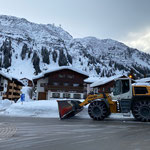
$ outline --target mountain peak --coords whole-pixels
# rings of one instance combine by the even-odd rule
[[[1,15],[0,16],[0,66],[3,72],[6,72],[19,78],[26,77],[31,78],[41,72],[60,66],[71,66],[75,68],[79,68],[86,72],[90,75],[105,76],[110,76],[121,73],[126,74],[133,72],[138,76],[143,76],[150,73],[150,55],[131,48],[120,42],[116,41],[112,39],[100,39],[91,36],[83,38],[79,38],[73,39],[71,35],[60,27],[57,27],[53,24],[38,24],[30,22],[23,18],[19,18],[11,16]]]

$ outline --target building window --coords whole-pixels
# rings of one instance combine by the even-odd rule
[[[53,82],[53,84],[54,86],[58,86],[60,84],[57,82]]]
[[[63,98],[70,98],[70,93],[63,93]]]
[[[67,78],[72,79],[74,78],[74,75],[67,75]]]
[[[58,77],[61,78],[65,78],[65,75],[63,74],[59,74]]]
[[[40,87],[44,87],[44,83],[40,83]]]
[[[105,88],[103,88],[103,92],[105,92]]]
[[[4,89],[4,88],[0,86],[0,91],[3,91]]]
[[[79,87],[79,84],[78,83],[74,83],[73,86],[74,87]]]
[[[74,98],[77,99],[81,99],[81,94],[74,94]]]
[[[64,86],[69,86],[69,83],[64,83]]]
[[[55,98],[60,98],[60,93],[52,93],[52,97]]]

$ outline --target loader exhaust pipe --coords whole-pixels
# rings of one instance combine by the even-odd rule
[[[57,100],[58,104],[59,115],[60,119],[65,119],[70,118],[74,116],[78,113],[83,110],[83,106],[82,108],[79,104],[81,103],[80,101],[72,100]]]

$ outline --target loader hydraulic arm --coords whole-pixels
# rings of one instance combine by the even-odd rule
[[[109,101],[110,101],[109,94],[107,93],[99,93],[101,94],[89,95],[88,95],[86,99],[81,103],[79,105],[82,107],[92,102],[93,100],[105,98],[106,99]]]
[[[75,115],[81,111],[83,110],[83,106],[87,105],[87,104],[91,103],[95,100],[101,101],[105,101],[110,109],[111,112],[116,112],[117,108],[116,110],[116,102],[113,102],[110,96],[109,97],[109,93],[99,93],[101,94],[97,94],[93,95],[95,94],[88,95],[86,99],[82,102],[75,100],[58,100],[57,103],[58,101],[59,113],[60,119],[70,118],[71,117]]]

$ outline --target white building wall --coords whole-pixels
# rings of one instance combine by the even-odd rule
[[[0,79],[0,86],[4,87],[3,88],[3,91],[0,91],[0,99],[2,99],[4,93],[7,92],[8,82],[9,81],[4,78],[2,76]]]
[[[49,100],[53,98],[52,95],[54,93],[59,93],[60,95],[60,97],[58,98],[54,98],[57,99],[63,99],[63,94],[65,93],[61,92],[54,92],[48,91],[48,100]],[[74,94],[80,94],[82,100],[83,98],[84,100],[84,94],[82,93],[68,93],[70,94],[70,98],[67,99],[74,99]]]
[[[4,79],[3,86],[4,84],[4,92],[7,92],[8,82],[8,80]]]
[[[44,87],[41,87],[41,83],[48,83],[48,78],[41,78],[43,79],[39,79],[37,82],[37,90],[36,97],[38,100],[38,93],[41,92],[45,92],[44,89]],[[49,96],[47,93],[47,100]]]

